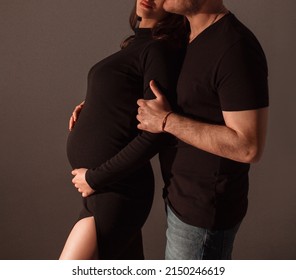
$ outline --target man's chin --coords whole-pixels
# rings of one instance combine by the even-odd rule
[[[173,4],[167,3],[170,1],[165,1],[163,5],[163,8],[166,12],[175,14],[184,15],[183,11],[178,9],[178,7],[177,7]]]
[[[163,8],[166,12],[173,13],[172,8],[169,4],[168,5],[166,0],[163,5]]]

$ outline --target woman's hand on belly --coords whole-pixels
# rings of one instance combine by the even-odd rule
[[[86,101],[84,101],[75,107],[73,112],[70,118],[69,123],[69,130],[71,131],[73,128],[75,124],[76,123],[80,113],[84,105],[84,102]]]
[[[86,197],[89,196],[95,192],[89,185],[86,180],[85,177],[85,176],[87,169],[83,168],[79,168],[81,169],[75,169],[71,172],[74,177],[72,180],[72,182],[77,190],[82,194],[82,197]]]

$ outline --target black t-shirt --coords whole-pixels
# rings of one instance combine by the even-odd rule
[[[150,80],[155,80],[159,86],[169,98],[175,93],[175,84],[171,82],[176,80],[178,65],[175,55],[179,50],[172,49],[167,41],[153,39],[151,29],[141,28],[136,31],[134,40],[125,48],[113,54],[94,65],[89,72],[87,92],[84,106],[75,125],[68,138],[67,147],[68,158],[73,168],[87,168],[86,179],[92,188],[98,191],[110,190],[111,185],[128,192],[127,188],[121,187],[135,185],[139,192],[141,192],[141,185],[139,181],[149,181],[147,176],[151,176],[151,169],[149,161],[158,151],[165,138],[164,135],[142,132],[137,129],[138,122],[136,118],[138,106],[136,101],[140,98],[150,99],[155,98],[149,86]]]
[[[177,91],[178,105],[180,109],[180,113],[191,118],[208,123],[221,125],[225,124],[221,111],[238,111],[262,108],[268,106],[267,63],[262,49],[255,36],[230,12],[220,20],[206,29],[188,45],[187,51],[178,82]],[[160,155],[162,169],[166,185],[164,195],[168,203],[177,216],[185,222],[193,225],[210,229],[223,229],[231,227],[242,220],[247,210],[248,180],[249,165],[214,155],[189,145],[177,139],[175,144],[164,150]]]

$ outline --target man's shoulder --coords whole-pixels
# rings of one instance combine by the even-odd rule
[[[231,12],[225,22],[225,24],[223,30],[224,42],[229,44],[230,46],[235,44],[236,43],[245,44],[249,45],[250,44],[256,46],[261,47],[259,42],[257,38],[253,32],[233,14]]]

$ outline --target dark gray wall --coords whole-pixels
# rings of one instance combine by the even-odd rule
[[[86,76],[89,69],[94,63],[117,50],[121,39],[129,34],[128,16],[134,0],[123,1],[113,0],[98,1],[90,0],[0,0],[0,53],[1,57],[0,76],[0,178],[1,182],[0,203],[0,259],[57,259],[80,208],[80,198],[72,187],[70,169],[65,153],[68,119],[74,106],[84,98],[86,86]],[[268,58],[270,73],[270,86],[271,108],[268,138],[264,157],[260,163],[254,165],[251,174],[250,201],[249,211],[237,238],[234,253],[234,259],[296,259],[296,238],[295,208],[296,192],[294,180],[296,149],[295,151],[295,88],[295,17],[294,13],[296,6],[295,1],[253,0],[244,1],[228,0],[226,4],[245,24],[251,28],[260,40]],[[163,259],[165,235],[165,222],[161,190],[162,185],[157,159],[153,159],[158,185],[153,210],[144,228],[145,247],[147,259]]]

